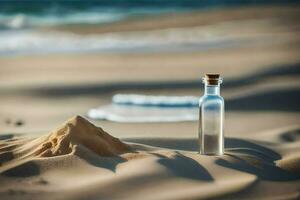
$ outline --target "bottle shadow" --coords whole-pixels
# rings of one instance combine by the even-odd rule
[[[225,155],[218,158],[215,162],[219,166],[232,169],[243,172],[252,174],[263,180],[278,181],[300,180],[300,175],[292,171],[288,171],[276,165],[276,161],[281,159],[282,157],[279,153],[267,147],[268,143],[252,140],[251,141],[235,138],[225,138]],[[199,147],[197,139],[192,139],[162,138],[136,138],[134,139],[128,139],[125,141],[131,142],[140,143],[157,147],[171,149],[177,151],[181,150],[184,151],[198,151]]]
[[[157,162],[167,168],[170,173],[175,176],[178,177],[196,180],[205,181],[213,181],[214,179],[205,167],[204,167],[193,159],[189,157],[185,156],[179,152],[176,152],[175,156],[173,156],[170,158],[161,154],[157,153],[149,153],[159,158]]]
[[[284,141],[285,142],[289,143],[298,141],[299,139],[300,141],[300,129],[294,129],[296,130],[287,131],[283,133],[280,135],[280,139]]]
[[[270,160],[270,157],[263,156],[259,157],[255,156],[249,156],[249,154],[242,154],[239,152],[237,153],[236,151],[240,151],[244,149],[235,149],[237,150],[232,152],[228,151],[227,152],[224,157],[217,160],[214,162],[218,165],[227,168],[229,168],[243,172],[248,173],[255,175],[262,180],[275,181],[284,181],[299,180],[300,176],[291,172],[285,170],[279,167],[275,164],[274,160]],[[252,150],[246,149],[250,152]]]

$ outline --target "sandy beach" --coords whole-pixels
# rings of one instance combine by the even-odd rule
[[[142,19],[135,19],[98,26],[85,25],[55,26],[40,30],[46,32],[63,32],[77,35],[106,36],[113,33],[114,38],[123,38],[130,40],[146,37],[151,41],[157,38],[161,38],[156,45],[148,49],[136,49],[132,51],[78,53],[4,56],[0,58],[0,199],[173,199],[300,199],[300,193],[300,57],[299,22],[300,8],[296,6],[270,6],[261,7],[214,9],[208,11],[159,16]],[[219,72],[225,80],[220,93],[225,99],[225,156],[204,156],[198,154],[198,122],[154,123],[120,123],[87,119],[86,114],[89,109],[110,103],[112,95],[119,93],[130,93],[160,95],[187,95],[202,96],[203,90],[200,78],[207,72]],[[190,41],[189,45],[180,46],[182,41]],[[164,40],[171,42],[166,44]]]

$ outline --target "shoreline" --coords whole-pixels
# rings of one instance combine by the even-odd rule
[[[80,34],[98,34],[107,33],[128,32],[158,30],[170,28],[183,28],[192,27],[203,26],[211,24],[215,24],[226,21],[242,20],[281,16],[282,17],[290,17],[292,20],[300,16],[300,5],[296,4],[296,6],[287,6],[285,5],[271,6],[233,7],[234,8],[217,8],[205,10],[193,11],[185,13],[168,14],[164,14],[157,16],[146,17],[141,19],[138,18],[126,20],[119,22],[115,22],[108,24],[96,26],[95,24],[91,25],[83,24],[60,26],[54,26],[48,29],[40,29],[43,30],[50,30],[69,31],[73,33]]]
[[[267,7],[259,8],[255,7],[249,8],[207,11],[198,13],[189,13],[173,16],[174,15],[145,19],[138,19],[101,26],[91,25],[91,29],[87,28],[86,25],[76,25],[75,31],[71,28],[62,29],[58,27],[22,30],[16,30],[11,33],[3,33],[2,38],[6,38],[0,48],[1,57],[12,55],[19,56],[43,56],[48,54],[77,55],[97,54],[101,55],[154,54],[183,54],[219,51],[225,50],[227,51],[239,49],[274,47],[282,46],[282,49],[289,45],[291,48],[300,47],[300,41],[298,35],[298,22],[293,19],[300,17],[300,6],[295,8],[289,7]],[[59,41],[59,45],[54,45],[55,41]],[[81,34],[78,30],[88,32]]]

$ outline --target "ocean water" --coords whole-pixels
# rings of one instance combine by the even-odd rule
[[[193,11],[207,9],[217,7],[226,7],[244,5],[280,3],[300,3],[296,0],[266,0],[262,1],[254,0],[181,0],[79,0],[72,1],[54,0],[31,0],[23,1],[5,0],[0,2],[0,55],[38,54],[53,53],[66,53],[100,51],[104,52],[119,51],[123,52],[137,50],[146,49],[155,51],[159,45],[161,49],[169,49],[170,44],[181,46],[189,46],[189,50],[199,46],[203,47],[214,48],[220,44],[227,46],[230,42],[230,38],[213,38],[214,40],[209,40],[205,38],[201,41],[194,41],[190,35],[195,33],[184,33],[180,30],[169,31],[166,38],[162,39],[160,34],[155,33],[144,37],[136,36],[125,36],[113,34],[95,35],[76,35],[71,33],[52,31],[40,31],[44,28],[74,24],[80,25],[81,24],[101,25],[116,22],[133,18],[138,18],[169,13],[176,13]],[[183,41],[183,38],[187,38],[187,34],[190,39]]]

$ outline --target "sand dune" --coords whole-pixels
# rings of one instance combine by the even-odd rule
[[[33,198],[38,199],[139,199],[191,199],[224,197],[230,199],[238,199],[252,194],[266,199],[274,197],[274,192],[281,200],[285,197],[299,198],[298,190],[300,186],[299,141],[299,128],[295,128],[284,131],[272,131],[273,141],[266,141],[256,138],[252,140],[246,140],[235,138],[225,138],[226,155],[220,157],[199,155],[197,140],[190,138],[183,139],[169,138],[133,138],[125,139],[126,143],[110,135],[80,116],[75,116],[47,135],[36,138],[4,137],[0,144],[0,187],[0,193],[3,199]],[[276,188],[280,186],[282,190],[277,190],[271,193],[272,188]],[[268,189],[264,192],[260,191],[262,186]]]
[[[111,136],[100,128],[95,126],[85,119],[79,116],[75,116],[67,121],[61,126],[53,131],[47,136],[43,136],[33,139],[10,139],[6,142],[0,144],[1,152],[1,164],[5,164],[9,161],[15,161],[19,162],[25,160],[29,160],[42,157],[52,157],[64,155],[76,154],[79,149],[85,149],[94,153],[100,156],[113,156],[130,151],[130,147],[122,142],[118,139]],[[7,164],[14,164],[10,162]]]

